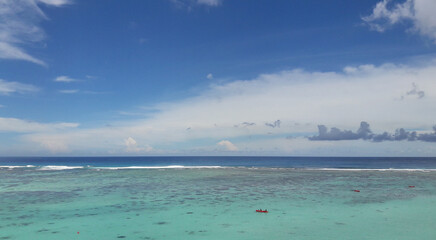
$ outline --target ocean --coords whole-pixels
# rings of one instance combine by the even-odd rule
[[[60,158],[0,158],[0,239],[57,239],[266,239],[321,239],[385,240],[436,239],[436,158],[389,158],[285,157],[94,157]],[[269,213],[258,213],[257,209],[267,209]]]

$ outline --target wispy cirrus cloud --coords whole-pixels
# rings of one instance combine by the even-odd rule
[[[77,89],[69,89],[65,90],[59,90],[59,93],[68,94],[72,94],[79,93],[79,90]]]
[[[383,32],[394,25],[407,21],[411,22],[413,26],[409,31],[418,33],[431,39],[436,43],[436,14],[434,14],[436,7],[436,1],[432,0],[407,0],[400,3],[396,3],[390,0],[383,0],[376,4],[371,15],[363,17],[362,20],[370,26],[370,28],[376,31]]]
[[[189,10],[192,10],[193,7],[198,6],[216,7],[221,5],[222,4],[222,0],[170,0],[174,5],[181,8],[185,8]]]
[[[68,137],[62,134],[59,134],[59,132],[71,131],[79,126],[79,123],[67,122],[44,123],[22,119],[14,118],[6,118],[0,117],[0,133],[9,133],[32,134],[39,134],[43,133],[44,137],[38,138],[37,145],[30,145],[25,148],[29,149],[36,148],[36,149],[41,148],[54,154],[57,153],[64,153],[69,151],[68,145],[66,141]],[[21,147],[17,154],[26,154],[26,150]],[[5,150],[3,147],[2,151],[7,151],[8,145]],[[28,138],[31,139],[33,135]],[[13,142],[12,138],[10,142]],[[46,135],[51,134],[53,135]]]
[[[88,80],[84,80],[70,77],[65,75],[62,75],[57,77],[52,81],[60,83],[66,83],[66,84],[70,83],[79,82],[83,82],[87,81],[90,79],[95,79],[98,77],[87,75],[86,77]],[[103,92],[87,90],[71,89],[61,89],[63,90],[58,90],[59,93],[68,94],[74,94],[78,93],[87,94],[107,94],[110,92]]]
[[[59,76],[54,79],[55,82],[63,82],[67,83],[80,81],[77,79],[75,79],[68,76],[62,75],[63,76]]]
[[[38,88],[32,85],[15,82],[6,81],[2,79],[0,79],[0,95],[7,95],[15,93],[19,93],[22,94],[26,93],[35,92],[39,90]]]
[[[222,2],[222,0],[197,0],[197,2],[196,0],[197,4],[201,4],[209,6],[219,6]]]
[[[41,123],[33,121],[26,120],[14,118],[4,118],[0,117],[0,132],[18,132],[25,133],[48,132],[53,132],[58,130],[62,130],[74,128],[78,127],[80,125],[77,123],[70,123],[66,122],[54,123]]]
[[[27,61],[44,66],[47,64],[44,61],[33,56],[24,49],[24,46],[29,45],[43,41],[45,38],[45,34],[43,30],[40,26],[40,22],[48,19],[39,6],[39,4],[44,4],[48,6],[61,7],[72,2],[68,0],[0,0],[0,59],[21,60]]]
[[[73,2],[70,0],[37,0],[40,2],[44,3],[48,5],[51,5],[59,7],[67,4],[71,4]]]

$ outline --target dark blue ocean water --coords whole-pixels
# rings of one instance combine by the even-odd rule
[[[23,166],[27,165],[42,166],[52,165],[59,166],[83,166],[106,167],[150,166],[169,166],[173,165],[192,166],[219,166],[242,167],[272,167],[295,168],[330,168],[373,169],[436,169],[436,157],[337,157],[2,157],[0,160],[0,166]]]

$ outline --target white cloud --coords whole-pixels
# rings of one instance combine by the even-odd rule
[[[210,80],[214,78],[213,77],[212,73],[210,73],[205,77],[208,77],[206,78]]]
[[[131,137],[128,137],[128,138],[124,140],[126,147],[126,152],[137,152],[135,153],[142,152],[149,152],[153,150],[153,148],[152,147],[147,145],[144,147],[139,147],[136,141],[136,140]]]
[[[377,31],[382,32],[393,25],[403,21],[411,21],[413,25],[412,32],[416,32],[424,36],[428,37],[436,42],[436,14],[434,13],[436,8],[436,1],[432,0],[407,0],[402,3],[393,4],[390,0],[384,0],[378,3],[377,3],[371,15],[362,18],[372,29]]]
[[[192,10],[193,7],[197,5],[201,5],[209,7],[216,7],[222,4],[222,0],[170,0],[174,5],[181,8],[185,8],[189,10]]]
[[[46,66],[45,62],[34,57],[26,53],[23,49],[13,45],[13,44],[8,43],[4,42],[0,42],[0,58],[6,59],[19,60],[24,60],[38,64],[44,66]],[[0,29],[0,33],[1,35],[1,31]]]
[[[23,45],[40,42],[45,38],[45,34],[39,25],[40,21],[48,19],[38,5],[41,3],[46,5],[59,7],[69,3],[71,1],[63,0],[0,0],[0,58],[18,60],[23,60],[46,66],[45,62],[29,54],[23,49]]]
[[[197,3],[200,4],[201,4],[209,6],[219,6],[221,4],[221,0],[197,0]]]
[[[419,89],[419,87],[414,83],[412,83],[412,89],[406,93],[406,96],[410,96],[415,97],[419,99],[423,98],[425,96],[425,92]],[[405,96],[402,96],[402,98],[403,100]]]
[[[227,140],[223,140],[217,143],[218,146],[221,146],[225,148],[225,150],[230,151],[238,151],[238,149],[234,144]]]
[[[43,132],[45,133],[74,128],[78,127],[80,125],[77,123],[70,123],[66,122],[56,123],[42,123],[31,121],[14,118],[4,118],[0,117],[0,132],[17,132],[26,133]]]
[[[42,3],[44,3],[48,5],[51,5],[59,7],[67,4],[71,4],[71,1],[69,0],[36,0]]]
[[[0,94],[3,95],[8,95],[14,93],[24,93],[35,92],[39,90],[38,88],[32,85],[19,83],[17,82],[11,82],[0,79]]]
[[[49,136],[51,137],[47,137],[38,140],[39,144],[44,148],[48,150],[52,153],[66,153],[70,151],[65,140],[62,136]]]
[[[20,155],[25,155],[30,153],[28,152],[40,152],[47,149],[49,153],[57,154],[60,153],[67,153],[71,151],[68,146],[72,144],[70,137],[66,132],[71,131],[80,125],[77,123],[62,122],[58,123],[44,123],[14,118],[0,118],[0,133],[4,132],[15,133],[29,134],[26,140],[30,144],[26,146],[21,146],[17,152]],[[6,148],[3,152],[7,151]],[[10,142],[13,142],[12,138]]]
[[[23,140],[30,139],[33,144],[51,137],[62,136],[68,144],[68,148],[74,151],[94,150],[103,153],[109,150],[121,153],[125,152],[126,144],[119,141],[133,135],[135,142],[147,143],[165,153],[183,153],[188,154],[195,149],[205,149],[206,153],[214,153],[210,147],[223,140],[232,141],[238,139],[238,153],[242,152],[259,151],[250,143],[262,141],[262,152],[289,152],[285,146],[275,151],[278,142],[283,146],[297,140],[288,140],[285,136],[311,136],[316,133],[318,123],[343,129],[355,129],[362,120],[371,124],[371,129],[376,133],[385,131],[392,132],[397,128],[403,128],[431,130],[436,118],[434,107],[436,103],[436,61],[431,60],[425,65],[399,65],[387,64],[379,66],[370,65],[350,66],[339,72],[310,72],[298,69],[263,75],[251,80],[241,80],[218,85],[212,85],[206,90],[193,97],[178,102],[162,103],[152,107],[158,111],[146,112],[146,118],[139,117],[136,121],[116,122],[106,127],[83,129],[72,129],[68,131],[44,132],[33,133],[23,136]],[[316,143],[303,140],[307,143],[293,145],[290,152],[311,154],[311,150],[339,146],[345,143]],[[418,91],[425,91],[425,97],[419,98],[413,94],[401,100],[401,96],[411,91],[413,86],[419,86]],[[273,123],[280,121],[280,127],[270,128],[264,123]],[[245,122],[250,123],[250,127],[234,127]],[[378,147],[386,145],[380,144],[373,144],[374,151],[379,151]],[[349,143],[357,146],[360,142]]]
[[[77,89],[71,89],[67,90],[59,90],[60,93],[69,94],[74,94],[79,92],[79,90]]]
[[[70,77],[66,76],[59,76],[55,78],[54,81],[57,82],[64,82],[68,83],[71,82],[75,82],[79,80],[75,79],[74,79]]]
[[[127,150],[126,148],[127,153],[128,152],[136,152],[140,150],[138,149],[136,139],[135,141],[132,137],[128,137],[128,138],[124,140]]]

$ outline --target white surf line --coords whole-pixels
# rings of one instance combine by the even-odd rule
[[[52,170],[67,170],[78,169],[82,169],[85,167],[81,166],[59,166],[53,165],[49,165],[47,166],[43,166],[38,169],[39,170],[45,170],[43,171]]]
[[[18,168],[33,168],[37,166],[31,165],[20,166],[16,165],[18,166],[0,166],[0,168],[11,168],[9,169]]]
[[[117,167],[91,167],[92,169],[111,170],[115,170],[134,169],[211,169],[220,168],[224,168],[226,167],[218,166],[192,166],[174,165],[170,165],[168,166],[137,166]]]

